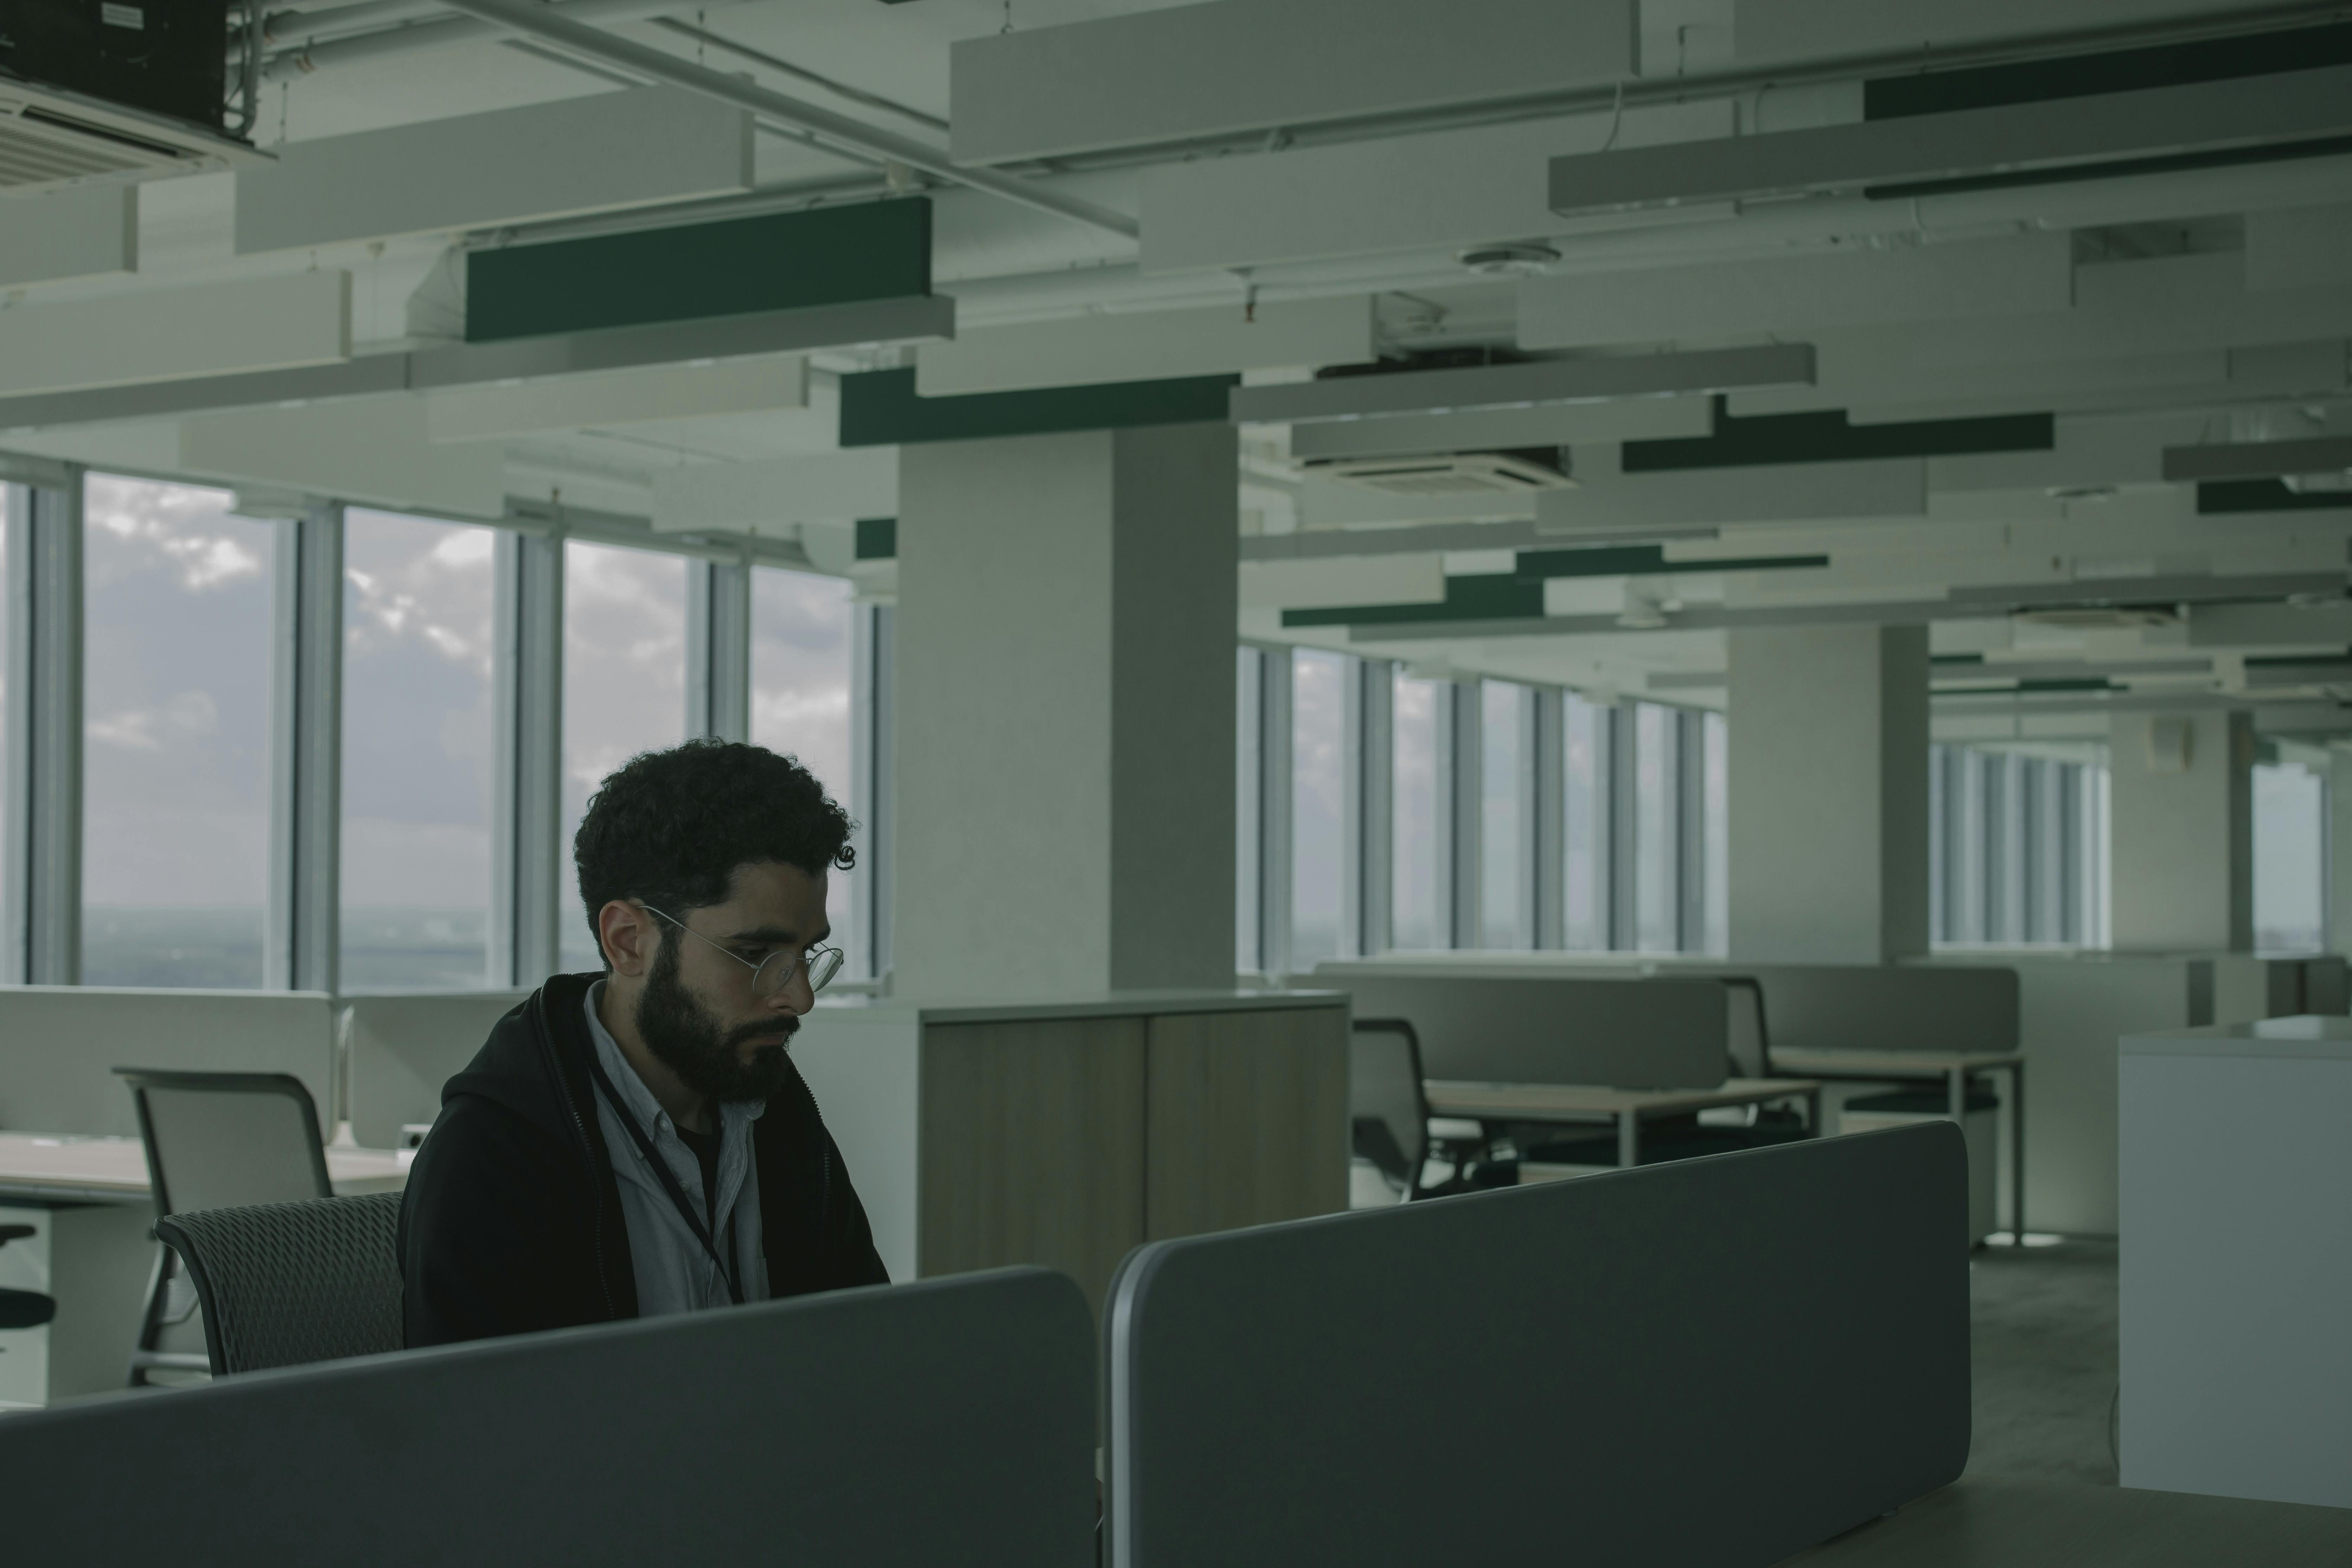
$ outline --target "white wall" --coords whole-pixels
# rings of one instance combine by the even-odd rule
[[[2112,945],[2118,950],[2244,952],[2252,946],[2251,771],[2253,742],[2251,715],[2206,712],[2181,715],[2121,714],[2111,720]],[[2178,751],[2151,743],[2158,725],[2186,725],[2188,750],[2185,768],[2168,772]]]

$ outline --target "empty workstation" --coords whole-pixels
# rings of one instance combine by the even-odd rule
[[[2352,1362],[2332,1323],[2352,1273],[2343,1128],[2351,1112],[2352,538],[2352,21],[2309,0],[0,0],[0,1534],[31,1561],[586,1563],[1423,1563],[1464,1553],[1736,1568],[2352,1562]]]

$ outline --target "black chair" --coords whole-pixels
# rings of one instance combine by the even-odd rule
[[[1467,1169],[1473,1157],[1485,1152],[1487,1140],[1477,1123],[1433,1119],[1426,1098],[1418,1037],[1409,1020],[1394,1019],[1354,1019],[1350,1045],[1350,1091],[1351,1145],[1353,1155],[1372,1164],[1403,1202],[1464,1191],[1481,1184],[1479,1170]],[[1441,1151],[1453,1165],[1449,1178],[1433,1186],[1424,1177],[1433,1151]]]
[[[327,1197],[331,1191],[314,1101],[299,1079],[285,1074],[166,1071],[118,1068],[135,1101],[158,1218],[181,1213]],[[210,1356],[161,1349],[165,1331],[185,1321],[198,1309],[199,1298],[174,1264],[172,1251],[160,1250],[130,1367],[131,1385],[145,1385],[151,1371],[210,1371]]]
[[[0,1330],[24,1330],[40,1327],[49,1322],[55,1315],[56,1302],[53,1297],[40,1292],[0,1288]],[[35,1226],[19,1224],[0,1225],[0,1246],[37,1234]]]
[[[402,1286],[396,1239],[401,1194],[384,1193],[181,1213],[158,1220],[157,1234],[183,1261],[201,1303],[210,1369],[215,1376],[403,1349]]]

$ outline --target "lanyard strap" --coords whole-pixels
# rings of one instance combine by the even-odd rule
[[[587,1061],[593,1078],[675,1206],[719,1273],[735,1305],[744,1303],[739,1268],[721,1258],[713,1242],[711,1229],[698,1216],[666,1161],[662,1159],[610,1081],[592,1047]],[[715,1206],[715,1193],[709,1195]]]

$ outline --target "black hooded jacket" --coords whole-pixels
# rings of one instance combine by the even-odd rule
[[[638,1313],[631,1254],[613,1166],[600,1131],[587,1067],[593,1049],[583,1011],[592,974],[557,975],[500,1021],[471,1064],[445,1086],[441,1113],[413,1164],[398,1223],[405,1344],[415,1347],[632,1318]],[[887,1282],[864,1211],[809,1089],[795,1069],[754,1125],[753,1142],[770,1294],[778,1297]]]

